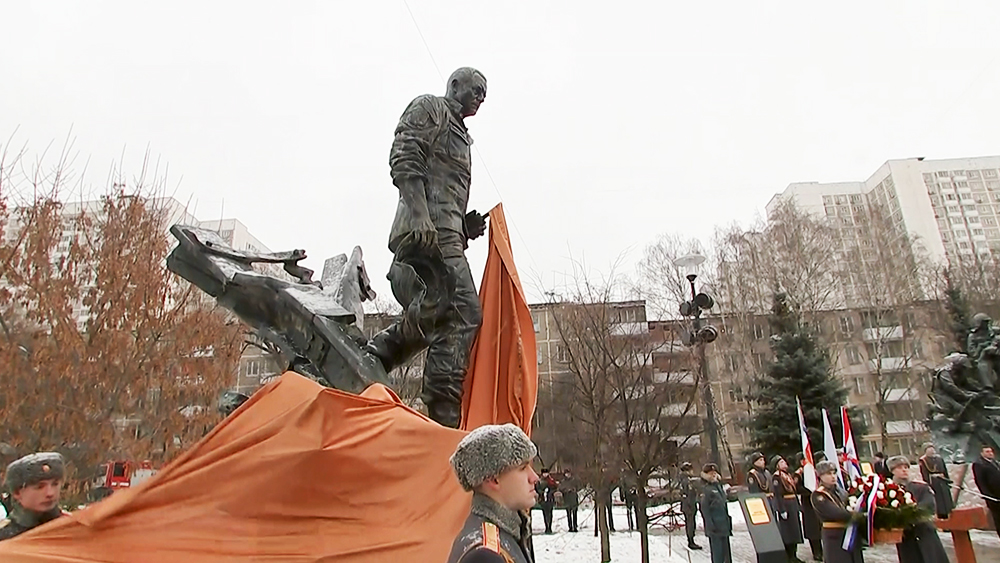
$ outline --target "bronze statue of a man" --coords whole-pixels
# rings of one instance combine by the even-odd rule
[[[482,320],[482,313],[472,274],[464,254],[468,240],[482,236],[486,228],[485,217],[475,211],[467,211],[471,179],[471,138],[464,122],[465,118],[476,114],[486,95],[486,79],[482,73],[472,68],[460,68],[450,75],[445,96],[423,95],[414,99],[403,113],[396,128],[389,159],[392,181],[399,191],[399,200],[389,239],[389,249],[395,254],[388,276],[394,296],[404,309],[400,321],[373,337],[365,349],[378,357],[387,372],[407,361],[422,350],[427,349],[422,396],[431,418],[445,426],[458,427],[460,423],[462,388],[472,344]]]

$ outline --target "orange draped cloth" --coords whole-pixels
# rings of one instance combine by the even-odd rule
[[[537,386],[537,366],[533,325],[514,266],[502,207],[490,210],[490,250],[480,294],[485,318],[475,345],[465,391],[462,431],[445,428],[404,405],[391,390],[376,384],[358,396],[323,387],[291,371],[263,388],[200,441],[144,483],[0,544],[0,561],[7,563],[215,563],[240,561],[378,563],[397,561],[445,562],[453,541],[468,514],[471,495],[461,490],[448,459],[465,432],[482,424],[513,422],[530,432]]]
[[[216,563],[242,561],[383,563],[389,561],[446,561],[454,538],[468,514],[471,497],[460,488],[448,460],[464,432],[445,428],[403,405],[390,390],[377,384],[358,396],[329,389],[291,372],[253,394],[252,398],[193,447],[134,489],[120,491],[100,502],[0,544],[0,561],[7,563],[177,563]]]
[[[489,252],[480,289],[480,298],[483,310],[483,322],[472,351],[463,396],[462,430],[470,430],[485,424],[515,423],[530,435],[538,384],[536,340],[531,316],[514,262],[502,203],[489,211]]]

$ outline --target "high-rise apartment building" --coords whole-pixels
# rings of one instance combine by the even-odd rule
[[[1000,256],[1000,156],[932,160],[917,158],[887,161],[865,181],[826,183],[807,182],[790,184],[783,192],[775,195],[767,206],[769,212],[783,201],[791,199],[802,209],[827,217],[843,227],[852,227],[860,222],[872,204],[881,204],[893,226],[922,246],[930,258],[938,263]]]

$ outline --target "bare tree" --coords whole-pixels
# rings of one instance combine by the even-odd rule
[[[197,290],[173,276],[164,265],[169,246],[165,210],[158,206],[162,183],[145,178],[146,166],[137,178],[127,183],[122,174],[114,173],[112,186],[97,202],[67,205],[63,182],[70,176],[63,159],[50,171],[39,165],[20,175],[13,169],[23,162],[4,162],[0,170],[0,258],[0,315],[4,319],[0,350],[6,372],[0,380],[0,415],[5,421],[6,442],[22,452],[53,448],[63,452],[78,476],[89,478],[95,466],[109,457],[162,462],[200,437],[219,419],[213,404],[222,388],[231,381],[240,350],[240,328],[222,312],[197,299]],[[71,479],[70,496],[82,493],[83,482]],[[10,194],[19,194],[22,204],[9,206]]]

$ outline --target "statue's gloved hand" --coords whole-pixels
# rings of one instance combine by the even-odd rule
[[[466,231],[470,240],[478,238],[486,232],[486,216],[483,215],[474,210],[467,212],[465,220]]]

